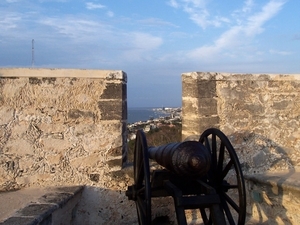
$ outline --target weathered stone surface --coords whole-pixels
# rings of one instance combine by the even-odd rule
[[[47,186],[84,185],[97,187],[100,196],[103,189],[116,190],[124,190],[131,178],[127,176],[122,178],[123,184],[120,188],[120,177],[116,180],[109,173],[119,170],[126,161],[122,161],[122,154],[126,155],[126,145],[127,93],[126,89],[127,75],[121,71],[50,69],[30,69],[14,68],[12,69],[0,69],[0,115],[0,191],[15,190],[26,187]],[[99,201],[92,203],[86,212],[94,211]],[[110,210],[116,215],[119,208],[114,204],[114,208]],[[113,149],[120,149],[120,154],[113,153]],[[108,162],[114,162],[121,164],[117,166]],[[107,202],[116,202],[113,198]]]
[[[12,217],[7,220],[1,223],[0,224],[3,225],[17,225],[15,224],[21,225],[19,224],[26,225],[38,225],[38,221],[33,218],[35,217]]]
[[[183,139],[190,135],[201,134],[204,130],[199,131],[200,127],[218,127],[226,134],[231,137],[233,144],[237,151],[241,161],[245,164],[245,172],[261,172],[269,170],[287,169],[300,165],[300,137],[299,133],[300,97],[299,93],[300,81],[299,76],[293,75],[249,74],[204,73],[195,73],[187,73],[182,75],[183,87],[185,87],[183,94]],[[209,88],[216,92],[203,100],[202,94],[198,92],[198,98],[195,94],[195,90],[202,90],[210,82],[216,83],[215,88]],[[218,117],[219,121],[209,122],[209,117]],[[204,118],[203,111],[208,114]],[[191,85],[192,88],[187,88]]]
[[[72,224],[71,221],[76,215],[72,215],[72,211],[76,210],[76,205],[80,199],[83,190],[83,186],[66,186],[57,188],[53,187],[43,188],[30,188],[12,192],[0,193],[1,196],[0,201],[0,206],[1,210],[0,217],[1,224],[33,224],[40,225],[63,224]],[[5,204],[9,201],[9,205]]]
[[[199,80],[191,80],[187,78],[185,78],[182,86],[182,96],[185,97],[207,98],[210,98],[215,96],[216,92],[216,82],[212,80],[207,81],[206,79],[205,81]]]
[[[118,101],[99,101],[98,104],[99,109],[101,109],[101,119],[106,120],[121,120],[123,119],[122,106],[122,101],[116,100]]]
[[[121,83],[108,83],[106,86],[106,88],[103,93],[101,97],[103,99],[116,99],[121,100],[119,99],[124,99],[125,96],[126,98],[126,85]]]
[[[246,176],[247,206],[247,212],[254,218],[256,218],[257,224],[300,224],[299,208],[300,200],[299,176],[299,172],[292,170],[288,171],[270,172],[262,174],[248,175]]]
[[[202,73],[200,72],[182,74],[183,87],[182,134],[183,139],[191,135],[200,135],[206,128],[217,127],[227,135],[236,151],[244,173],[247,177],[247,211],[257,222],[256,224],[300,224],[299,209],[300,200],[299,179],[299,173],[295,172],[300,165],[300,75],[250,74]],[[215,88],[209,88],[215,92],[203,99],[203,91],[197,93],[197,90],[202,90],[212,82],[216,84]],[[205,111],[211,115],[202,116]],[[206,108],[211,105],[211,112]],[[280,174],[280,171],[288,172]]]

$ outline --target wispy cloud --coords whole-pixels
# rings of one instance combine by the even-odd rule
[[[7,16],[4,16],[2,19],[1,16],[0,17],[1,18],[0,21],[0,28],[2,31],[5,30],[12,29],[17,27],[17,24],[20,20],[21,22],[22,17],[19,15],[11,15]]]
[[[141,20],[140,20],[137,22],[151,26],[161,26],[159,27],[163,26],[178,27],[178,26],[170,22],[156,18],[149,18]]]
[[[294,54],[292,52],[286,51],[282,51],[271,49],[268,51],[272,54],[283,55],[284,56]]]
[[[166,3],[169,5],[174,8],[179,8],[179,5],[177,1],[175,0],[170,0]]]
[[[4,0],[8,3],[14,3],[19,1],[21,0]]]
[[[42,3],[47,2],[68,2],[71,0],[38,0],[38,2]],[[21,1],[22,0],[20,0],[20,1]]]
[[[124,36],[126,41],[126,45],[130,48],[124,52],[123,57],[127,60],[125,61],[130,61],[135,62],[143,60],[151,60],[152,56],[148,53],[155,50],[160,47],[163,43],[163,39],[162,38],[145,33],[137,32],[132,32],[128,35]]]
[[[255,35],[260,33],[264,30],[263,29],[262,25],[276,15],[282,8],[282,7],[285,3],[285,1],[279,0],[271,0],[265,5],[263,6],[262,11],[251,16],[247,19],[247,21],[246,25],[244,29],[245,33],[249,36],[251,35]]]
[[[102,62],[106,62],[110,61],[116,63],[116,61],[125,62],[138,62],[152,59],[152,52],[158,49],[163,43],[163,38],[144,32],[124,31],[115,27],[93,20],[90,18],[78,18],[74,16],[69,16],[62,18],[55,18],[49,17],[39,21],[41,25],[49,27],[47,30],[51,30],[51,37],[47,37],[52,41],[59,38],[61,46],[63,40],[67,44],[66,48],[75,44],[78,46],[85,46],[90,49],[89,54],[98,59]],[[82,55],[79,60],[83,60]]]
[[[275,0],[271,0],[262,7],[260,11],[249,16],[242,21],[238,21],[236,25],[231,26],[228,30],[224,32],[216,39],[212,45],[205,45],[189,52],[188,55],[192,58],[196,59],[209,60],[214,58],[223,54],[232,55],[227,52],[230,51],[234,52],[239,48],[243,48],[251,43],[252,39],[259,34],[264,31],[263,25],[280,11],[282,7],[285,3],[285,1]],[[243,8],[247,7],[252,4],[251,1],[247,0]]]
[[[90,19],[86,18],[79,18],[72,16],[66,16],[68,17],[60,18],[52,17],[44,18],[38,21],[39,24],[45,25],[51,28],[57,32],[57,34],[62,35],[65,37],[72,39],[77,42],[83,40],[89,40],[95,38],[99,36],[98,34],[104,35],[105,33],[109,32],[110,28],[110,27],[98,21],[94,21]],[[100,33],[98,32],[101,31]]]
[[[92,2],[86,2],[86,8],[90,10],[100,9],[105,8],[105,6],[101,4],[97,4]]]
[[[108,17],[114,17],[114,13],[111,11],[109,11],[106,13]]]
[[[208,8],[207,9],[208,0],[177,0],[179,1],[174,0],[170,0],[167,4],[176,9],[182,8],[184,12],[186,12],[189,16],[191,20],[199,26],[205,29],[210,26],[216,27],[220,27],[223,23],[227,23],[231,21],[226,17],[218,15],[214,16],[211,15]]]
[[[244,5],[242,9],[242,12],[246,13],[251,12],[252,9],[254,4],[253,0],[246,0]]]
[[[215,16],[211,16],[206,6],[207,4],[205,0],[184,0],[184,6],[183,4],[184,11],[188,13],[190,15],[190,19],[196,23],[198,25],[204,29],[205,29],[210,26],[219,27],[224,22],[229,22],[229,19],[225,17]]]

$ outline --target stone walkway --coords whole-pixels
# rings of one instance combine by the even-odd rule
[[[65,187],[58,187],[36,188],[29,188],[15,191],[7,192],[0,192],[0,224],[18,224],[20,225],[26,223],[31,224],[31,222],[40,222],[50,215],[58,209],[60,209],[68,203],[72,198],[83,190],[83,186],[67,186]]]

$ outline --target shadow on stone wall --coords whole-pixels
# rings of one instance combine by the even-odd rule
[[[247,182],[248,189],[247,191],[248,207],[247,211],[251,214],[253,218],[258,224],[265,225],[273,224],[276,225],[282,224],[287,225],[295,224],[290,218],[289,214],[296,214],[299,212],[287,212],[290,210],[286,206],[287,202],[284,203],[284,195],[285,195],[283,187],[281,185],[295,172],[292,170],[290,170],[279,179],[277,185],[272,186],[272,185],[267,184]]]
[[[293,224],[288,214],[288,210],[285,200],[283,185],[295,172],[294,164],[285,149],[277,143],[259,134],[251,132],[240,132],[229,135],[229,138],[233,145],[236,151],[240,161],[244,175],[247,179],[247,184],[246,188],[247,196],[247,213],[251,215],[258,224],[286,224],[284,225]],[[276,173],[281,171],[281,175],[276,177],[273,181],[272,184],[267,181],[269,173]],[[254,177],[261,177],[260,181]],[[247,220],[251,219],[250,216]]]
[[[293,214],[292,207],[287,208],[287,204],[291,204],[291,202],[287,202],[284,198],[289,198],[283,187],[285,183],[295,172],[295,161],[294,163],[288,155],[292,153],[287,151],[282,146],[268,138],[256,133],[246,131],[244,132],[237,132],[228,136],[239,158],[244,175],[246,178],[247,208],[247,215],[248,213],[246,224],[255,218],[255,222],[262,225],[273,224],[277,225],[282,224],[295,224],[290,218],[288,214]],[[193,135],[186,138],[184,141],[195,141],[199,140],[200,135]],[[270,177],[264,174],[280,172],[281,174]],[[255,178],[260,176],[260,180]],[[192,214],[195,218],[197,216]]]

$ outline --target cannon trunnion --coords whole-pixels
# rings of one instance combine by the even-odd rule
[[[228,139],[220,130],[212,128],[203,132],[198,142],[192,141],[173,143],[157,147],[148,147],[145,135],[141,130],[137,132],[134,153],[134,184],[128,187],[126,194],[129,200],[135,200],[139,223],[141,225],[148,225],[152,224],[151,206],[151,199],[161,197],[172,196],[174,201],[177,223],[180,225],[186,225],[187,221],[185,213],[186,209],[199,209],[203,224],[208,225],[212,224],[221,225],[227,224],[234,225],[240,225],[245,224],[246,210],[246,203],[245,186],[240,164],[235,151]],[[165,169],[157,169],[150,172],[150,158],[160,165]]]

